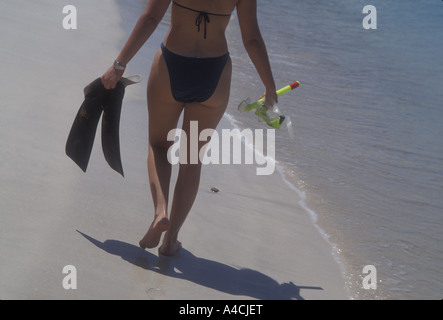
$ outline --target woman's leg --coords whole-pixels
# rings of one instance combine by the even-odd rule
[[[199,158],[197,164],[190,163],[190,142],[191,136],[190,131],[191,121],[197,121],[198,127],[198,134],[205,129],[215,129],[217,126],[225,111],[229,100],[232,63],[229,59],[221,76],[216,90],[211,98],[202,103],[192,103],[185,106],[183,122],[183,129],[187,136],[188,140],[188,164],[180,164],[178,176],[175,188],[173,200],[170,212],[169,227],[166,233],[161,247],[158,251],[164,255],[173,255],[180,249],[181,245],[177,239],[179,231],[192,207],[198,191],[200,181],[201,163]],[[207,143],[198,141],[198,152]]]
[[[140,247],[145,248],[152,248],[158,246],[162,232],[166,231],[169,226],[168,213],[168,200],[171,172],[171,165],[167,158],[167,151],[173,142],[167,141],[167,136],[169,131],[177,127],[178,121],[184,105],[175,101],[171,93],[167,68],[160,50],[159,50],[154,59],[148,81],[148,87],[147,92],[148,100],[149,122],[149,130],[148,171],[150,188],[155,210],[154,218],[146,234],[139,243]]]

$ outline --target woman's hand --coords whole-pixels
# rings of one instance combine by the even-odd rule
[[[268,110],[272,109],[274,105],[278,103],[278,96],[275,89],[273,90],[266,90],[263,96],[265,99],[265,103],[267,110]]]
[[[114,89],[117,83],[121,78],[123,76],[124,70],[116,70],[112,65],[103,75],[101,78],[102,79],[102,83],[105,88],[109,90]]]

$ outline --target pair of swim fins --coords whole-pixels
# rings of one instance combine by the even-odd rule
[[[126,86],[140,82],[140,76],[131,76],[133,77],[123,78],[119,81],[114,89],[108,90],[102,85],[101,78],[96,79],[84,88],[85,99],[79,109],[72,125],[67,141],[65,150],[67,155],[85,172],[87,168],[93,146],[97,128],[101,116],[103,113],[101,135],[103,152],[106,160],[110,167],[119,173],[124,176],[120,152],[119,129],[122,104]]]

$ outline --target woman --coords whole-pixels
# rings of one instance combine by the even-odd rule
[[[143,248],[154,248],[159,244],[162,233],[166,232],[159,253],[170,256],[175,254],[181,247],[181,243],[177,240],[178,233],[192,206],[197,194],[200,180],[201,164],[180,164],[180,166],[169,216],[168,217],[169,187],[172,167],[167,158],[167,151],[173,142],[167,140],[168,131],[176,128],[180,115],[184,111],[182,128],[189,138],[190,121],[198,121],[199,134],[203,129],[215,129],[224,113],[229,100],[231,77],[231,64],[225,34],[232,12],[236,9],[244,45],[265,87],[265,96],[267,101],[277,101],[276,89],[265,45],[259,29],[256,13],[256,0],[174,0],[172,4],[171,21],[170,28],[153,61],[148,82],[147,94],[149,118],[149,138],[148,169],[150,186],[155,209],[154,218],[146,234],[140,241],[139,245]],[[102,83],[108,90],[114,87],[123,74],[125,67],[154,31],[171,3],[171,0],[150,0],[124,47],[114,63],[102,77]],[[199,148],[203,147],[204,142],[199,142]]]

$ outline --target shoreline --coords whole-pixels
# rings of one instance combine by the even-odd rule
[[[305,192],[298,187],[292,182],[290,180],[290,174],[285,166],[282,162],[277,159],[274,159],[275,167],[275,171],[277,171],[281,178],[282,182],[288,186],[296,194],[299,199],[298,204],[305,212],[310,218],[313,224],[326,243],[331,247],[331,253],[334,259],[339,266],[343,277],[346,279],[347,275],[347,269],[345,264],[341,257],[340,257],[338,245],[335,243],[330,241],[330,236],[318,223],[318,214],[312,209],[308,205],[306,196]],[[237,120],[231,114],[227,112],[222,119],[228,123],[224,125],[223,128],[230,127],[241,130],[240,126],[237,124]],[[250,141],[242,141],[243,146],[247,143],[249,148],[252,145]],[[350,298],[352,296],[347,288]]]
[[[339,254],[337,244],[330,241],[330,235],[319,225],[317,220],[318,218],[317,213],[308,206],[305,192],[297,187],[294,183],[290,181],[290,174],[282,163],[278,159],[274,159],[275,165],[275,170],[274,175],[278,175],[281,180],[281,183],[286,185],[290,189],[291,189],[298,199],[295,201],[297,205],[309,218],[312,224],[325,243],[330,247],[330,253],[340,270],[344,283],[346,283],[347,271],[346,266]],[[227,112],[220,123],[218,130],[227,128],[232,130],[232,128],[242,130],[236,122],[238,121],[233,116]],[[348,287],[346,285],[346,291],[349,299],[352,299],[352,295]],[[242,145],[248,144],[250,148],[251,143],[248,141],[243,141]]]

